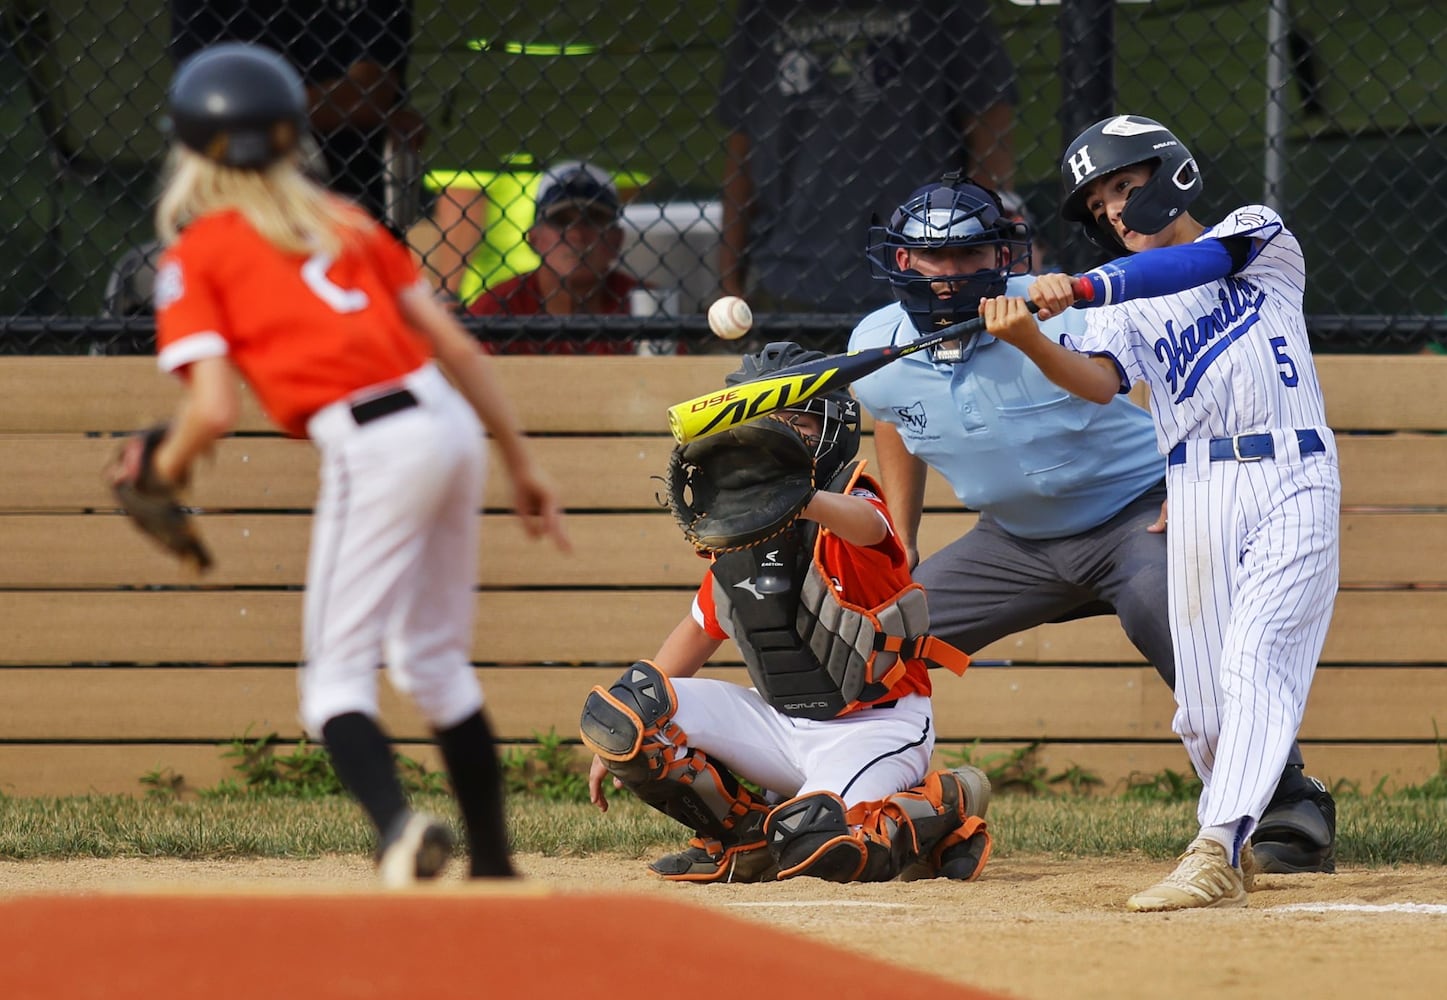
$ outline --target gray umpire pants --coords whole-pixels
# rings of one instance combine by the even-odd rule
[[[1166,536],[1146,531],[1158,516],[1166,496],[1164,481],[1144,493],[1103,524],[1073,536],[1038,541],[1010,535],[985,514],[975,528],[919,564],[913,578],[927,589],[931,632],[972,655],[998,639],[1044,624],[1106,614],[1117,615],[1128,638],[1173,690],[1175,675],[1174,652],[1168,619]],[[1300,748],[1293,743],[1287,766],[1302,766]]]

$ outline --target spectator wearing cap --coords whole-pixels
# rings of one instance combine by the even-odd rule
[[[616,186],[606,172],[584,161],[565,161],[545,171],[537,189],[534,223],[527,232],[527,240],[542,262],[537,268],[488,289],[467,308],[470,315],[629,315],[631,293],[643,285],[618,267],[622,243],[621,204]],[[544,344],[525,343],[507,346],[509,353],[633,353],[633,343],[595,338],[582,342],[554,340]]]
[[[422,177],[423,188],[434,196],[430,215],[408,235],[421,266],[443,298],[459,305],[464,311],[487,289],[538,267],[539,260],[527,241],[527,233],[535,220],[535,202],[543,172],[528,153],[513,153],[494,169],[429,169]],[[652,180],[647,173],[619,169],[611,177],[625,206]]]

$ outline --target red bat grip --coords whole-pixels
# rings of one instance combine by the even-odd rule
[[[1095,301],[1095,286],[1088,277],[1082,275],[1076,277],[1073,282],[1072,288],[1077,301],[1089,303]]]

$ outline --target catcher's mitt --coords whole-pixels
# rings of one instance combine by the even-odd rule
[[[667,477],[668,506],[687,539],[700,551],[721,553],[749,547],[787,531],[815,493],[813,451],[792,426],[775,419],[759,419],[673,449]]]
[[[106,474],[117,502],[140,530],[199,571],[206,571],[212,564],[211,555],[197,533],[190,514],[178,501],[176,488],[162,481],[154,470],[154,452],[167,433],[167,425],[161,424],[126,439],[106,469]]]

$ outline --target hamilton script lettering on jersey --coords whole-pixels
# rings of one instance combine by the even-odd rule
[[[1165,336],[1155,341],[1154,351],[1157,358],[1167,365],[1166,375],[1176,404],[1191,397],[1208,367],[1228,346],[1246,333],[1260,318],[1259,309],[1265,298],[1265,293],[1244,279],[1230,276],[1219,293],[1220,306],[1212,311],[1184,324],[1178,333],[1173,320],[1165,323]]]

